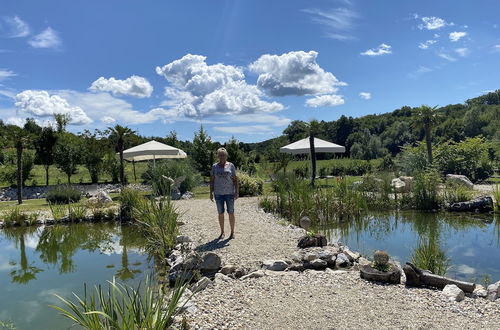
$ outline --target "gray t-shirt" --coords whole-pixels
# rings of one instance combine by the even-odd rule
[[[211,175],[214,176],[214,194],[217,195],[235,194],[235,187],[233,179],[236,175],[236,169],[234,165],[230,162],[226,162],[223,168],[219,163],[215,163],[212,167],[211,171]]]

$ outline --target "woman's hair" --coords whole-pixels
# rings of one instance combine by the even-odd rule
[[[225,154],[227,158],[228,154],[228,153],[226,149],[222,147],[217,150],[217,155],[224,154]]]

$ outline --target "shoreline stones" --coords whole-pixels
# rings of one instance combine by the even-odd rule
[[[297,246],[303,249],[313,247],[323,247],[327,245],[327,240],[325,236],[320,234],[316,234],[314,235],[306,235],[300,238]]]
[[[465,296],[465,294],[460,288],[453,284],[448,284],[443,288],[442,293],[445,297],[447,297],[450,301],[454,301],[458,302],[463,300]]]
[[[493,210],[493,200],[491,196],[480,196],[471,200],[463,202],[452,203],[447,207],[448,211],[457,212],[489,212]]]

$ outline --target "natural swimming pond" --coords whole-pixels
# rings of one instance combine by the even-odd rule
[[[500,281],[500,219],[495,215],[435,213],[407,212],[377,213],[362,217],[352,221],[329,226],[321,230],[328,235],[329,240],[339,240],[353,250],[371,257],[376,249],[386,250],[391,256],[402,264],[410,260],[418,249],[424,249],[430,246],[438,250],[441,255],[448,260],[450,267],[446,274],[459,279],[473,281],[477,283]]]
[[[91,288],[98,283],[107,288],[107,281],[114,277],[119,281],[135,286],[149,275],[153,267],[148,263],[148,259],[142,248],[144,240],[132,226],[121,226],[114,223],[79,223],[79,224],[47,226],[43,227],[20,227],[0,230],[0,329],[2,322],[11,323],[18,329],[64,329],[69,327],[72,323],[47,305],[54,304],[61,305],[55,294],[72,299],[72,292],[82,295],[84,282]]]

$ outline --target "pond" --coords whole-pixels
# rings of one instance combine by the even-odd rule
[[[371,257],[376,249],[385,250],[396,260],[403,264],[411,259],[417,249],[433,246],[447,259],[450,267],[445,275],[464,280],[473,281],[477,283],[500,281],[500,219],[494,215],[435,213],[405,212],[377,213],[362,217],[352,221],[329,226],[321,229],[331,241],[339,240],[353,250],[358,251],[364,255]]]
[[[84,282],[91,288],[98,283],[107,286],[107,281],[116,276],[117,280],[134,286],[151,274],[152,267],[142,248],[144,241],[133,227],[119,225],[112,223],[79,223],[79,224],[38,227],[22,227],[0,230],[0,322],[11,322],[18,329],[67,329],[72,323],[48,305],[53,304],[61,305],[55,294],[72,299],[72,292],[82,295]]]

